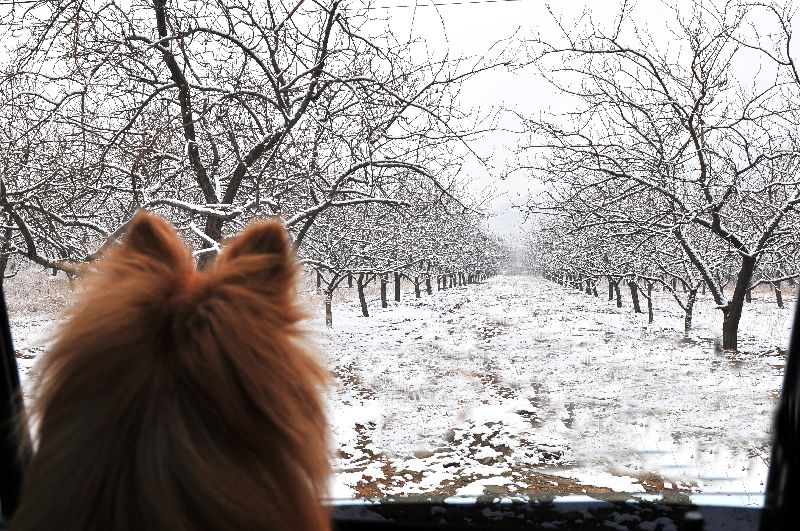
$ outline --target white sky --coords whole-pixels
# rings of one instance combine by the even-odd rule
[[[489,50],[498,51],[504,46],[497,46],[498,41],[509,41],[514,34],[522,39],[539,36],[548,41],[558,39],[559,30],[547,8],[547,4],[567,27],[581,20],[586,24],[588,15],[598,28],[612,28],[625,0],[563,0],[550,3],[538,0],[520,0],[431,6],[431,0],[375,0],[373,6],[414,6],[416,2],[420,7],[396,7],[375,10],[375,18],[386,18],[375,22],[377,28],[387,24],[400,39],[423,39],[434,52],[449,53],[451,57],[485,55]],[[531,70],[514,73],[497,70],[477,77],[467,83],[462,93],[462,101],[468,108],[485,110],[495,107],[502,107],[526,114],[534,114],[542,110],[557,111],[571,104],[543,80],[536,78]],[[495,186],[497,197],[491,202],[496,215],[490,222],[490,226],[500,232],[511,234],[518,232],[522,217],[510,204],[523,202],[533,184],[521,173],[500,182],[496,177],[502,173],[512,155],[511,150],[521,138],[511,133],[497,132],[476,141],[474,146],[482,155],[491,155],[495,173],[487,172],[475,162],[467,161],[467,170],[475,182],[475,190],[480,191],[487,185]],[[627,4],[638,27],[671,52],[681,46],[667,30],[667,23],[675,20],[666,4],[655,0],[629,0]],[[754,56],[735,65],[733,76],[742,79],[759,66]],[[509,129],[517,128],[516,120],[506,113],[499,121],[500,126]],[[667,4],[677,6],[682,14],[687,11],[692,0],[675,0]],[[723,6],[725,0],[706,0],[706,5]],[[470,0],[432,0],[441,4]]]
[[[430,0],[419,0],[420,7],[376,9],[376,17],[385,17],[386,21],[375,24],[388,24],[398,38],[411,39],[423,39],[434,53],[449,53],[451,57],[493,55],[499,53],[511,43],[512,37],[529,38],[539,33],[546,37],[555,36],[556,27],[544,1],[535,0],[430,6]],[[467,161],[466,170],[474,181],[474,188],[479,194],[487,185],[496,189],[496,197],[491,204],[496,214],[490,221],[490,226],[499,232],[511,233],[518,232],[522,217],[510,204],[522,202],[530,186],[524,175],[515,175],[501,182],[495,177],[502,174],[520,136],[507,132],[497,132],[475,142],[474,147],[483,156],[492,155],[493,173],[488,172],[476,161]],[[525,113],[536,113],[541,109],[559,107],[559,98],[547,84],[528,73],[513,73],[506,70],[498,69],[482,74],[467,82],[462,93],[462,101],[467,108],[486,111],[494,107],[502,107]],[[567,0],[551,3],[551,8],[568,20],[577,20],[585,9],[591,9],[593,18],[601,24],[611,23],[621,4],[618,0],[590,2]],[[519,129],[517,121],[509,114],[500,116],[499,126],[511,130]],[[378,0],[372,5],[379,6],[415,5],[415,0]],[[438,4],[464,0],[435,0]]]

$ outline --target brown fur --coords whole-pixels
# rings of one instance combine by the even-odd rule
[[[301,317],[294,295],[296,270],[284,227],[277,221],[252,226],[229,244],[212,267],[197,272],[190,253],[170,226],[158,217],[141,212],[134,220],[124,242],[103,261],[44,361],[33,419],[38,428],[37,449],[27,470],[21,505],[10,528],[21,531],[84,530],[328,530],[328,516],[318,501],[325,495],[330,468],[327,424],[320,392],[327,376],[303,347],[296,323]]]

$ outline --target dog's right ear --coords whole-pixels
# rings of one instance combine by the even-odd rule
[[[234,259],[239,256],[254,255],[271,255],[285,259],[291,259],[291,245],[288,238],[288,234],[282,222],[278,220],[271,220],[255,224],[247,228],[230,242],[223,254],[227,259]]]
[[[282,222],[278,220],[271,220],[249,226],[239,235],[229,241],[217,261],[217,270],[240,277],[246,277],[261,289],[271,289],[275,281],[288,289],[292,284],[293,277],[297,272],[293,253],[287,232]]]
[[[191,255],[172,226],[163,219],[159,217],[142,210],[137,213],[131,221],[123,242],[115,256],[123,255],[129,257],[139,256],[147,259],[151,263],[159,263],[177,268],[192,266]]]

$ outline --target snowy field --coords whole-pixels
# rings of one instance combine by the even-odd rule
[[[681,311],[666,293],[655,296],[655,323],[648,326],[646,315],[633,315],[628,300],[620,310],[604,297],[595,298],[535,277],[499,276],[480,284],[447,290],[417,299],[406,289],[403,300],[384,309],[373,299],[370,318],[360,317],[357,302],[346,297],[334,304],[334,329],[325,329],[321,309],[313,308],[315,318],[309,323],[335,380],[328,399],[337,455],[333,495],[340,498],[406,495],[516,496],[526,492],[565,493],[622,492],[682,497],[698,493],[763,493],[769,453],[768,444],[772,413],[779,393],[792,310],[778,309],[766,291],[746,307],[740,331],[740,352],[735,354],[714,350],[721,317],[706,298],[697,304],[692,335],[683,339]],[[9,296],[13,328],[26,394],[36,377],[36,360],[55,321],[53,309],[15,306],[13,291]],[[742,501],[752,503],[759,498],[745,496]]]
[[[645,315],[633,315],[627,302],[621,310],[601,297],[597,299],[536,277],[496,277],[483,284],[448,290],[419,300],[409,299],[387,309],[372,309],[372,318],[359,317],[355,304],[335,307],[335,329],[317,328],[340,388],[331,397],[334,430],[339,447],[337,496],[371,496],[403,494],[511,495],[527,491],[644,492],[762,492],[766,476],[771,415],[779,392],[792,311],[779,309],[767,298],[746,307],[738,354],[715,352],[714,342],[721,318],[706,300],[697,309],[694,334],[684,340],[681,316],[667,294],[656,302],[656,322],[648,327]]]

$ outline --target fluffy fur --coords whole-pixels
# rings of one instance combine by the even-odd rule
[[[33,418],[38,428],[37,449],[27,469],[21,504],[10,528],[21,531],[85,530],[328,530],[328,516],[318,500],[326,494],[329,466],[328,429],[320,394],[327,375],[302,346],[295,296],[296,269],[285,230],[278,221],[252,226],[228,244],[211,268],[197,272],[191,254],[168,223],[153,215],[138,213],[124,241],[101,264],[43,362]]]

